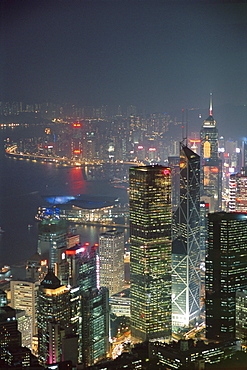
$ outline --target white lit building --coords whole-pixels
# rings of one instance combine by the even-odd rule
[[[100,286],[109,288],[109,294],[110,296],[122,290],[124,282],[124,234],[115,230],[109,230],[104,233],[100,234],[99,239],[99,249],[100,271]]]

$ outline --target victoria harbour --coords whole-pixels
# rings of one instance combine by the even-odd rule
[[[14,140],[20,137],[32,135],[34,130],[37,135],[38,131],[42,132],[43,127],[35,126],[35,128],[19,128],[0,130],[1,143],[0,154],[1,158],[0,165],[1,177],[0,184],[1,188],[0,205],[0,226],[4,232],[0,233],[0,265],[17,263],[24,261],[37,251],[38,232],[38,223],[35,219],[38,207],[43,205],[44,201],[43,197],[53,195],[77,195],[81,194],[92,195],[110,196],[118,197],[127,203],[128,195],[125,189],[115,188],[107,181],[86,181],[81,167],[75,167],[57,166],[51,163],[42,163],[29,160],[11,158],[6,156],[3,144],[5,139],[8,137]],[[97,243],[99,234],[105,231],[106,227],[83,225],[77,225],[76,232],[81,235],[81,242]]]

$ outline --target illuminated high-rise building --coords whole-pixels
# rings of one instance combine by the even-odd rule
[[[171,169],[159,165],[149,166],[131,167],[129,172],[130,190],[129,196],[130,206],[130,271],[131,293],[131,324],[132,336],[144,340],[169,336],[171,332],[171,254],[172,250],[171,233]]]
[[[242,170],[238,173],[232,174],[230,175],[229,186],[230,199],[229,200],[229,211],[232,212],[247,212],[247,167],[240,169]]]
[[[8,364],[9,352],[13,349],[21,347],[21,334],[17,327],[16,310],[6,305],[1,307],[0,308],[0,360],[6,361],[6,364]]]
[[[85,367],[92,365],[98,361],[106,358],[109,353],[109,292],[107,288],[103,287],[99,289],[90,289],[81,292],[81,329],[79,332],[79,362],[84,364]]]
[[[78,160],[82,159],[83,153],[83,127],[82,123],[78,122],[74,123],[73,123],[71,127],[71,158],[76,160],[77,158]]]
[[[236,291],[241,290],[247,290],[247,213],[236,213],[216,212],[208,215],[208,243],[206,261],[206,334],[208,339],[219,340],[230,340],[236,338]]]
[[[37,314],[38,336],[38,353],[40,362],[44,364],[49,364],[62,361],[62,340],[65,335],[65,330],[70,324],[70,290],[65,286],[60,284],[60,280],[55,276],[52,270],[49,271],[44,280],[41,282],[37,298]]]
[[[104,233],[100,234],[99,239],[99,251],[100,273],[100,287],[106,286],[109,290],[109,294],[110,296],[121,291],[123,289],[124,281],[124,233],[116,230],[109,230]]]
[[[195,153],[182,143],[180,151],[180,196],[179,205],[173,216],[173,236],[172,259],[172,318],[173,326],[188,326],[191,321],[199,316],[200,312],[200,295],[201,283],[200,266],[201,260],[200,237],[200,156]]]
[[[216,212],[221,210],[221,204],[222,198],[221,194],[222,188],[222,166],[218,151],[218,130],[216,126],[216,122],[213,117],[212,104],[212,94],[210,94],[210,101],[209,116],[204,122],[200,133],[201,137],[201,154],[200,152],[201,160],[201,195],[202,199],[209,204],[210,212]]]
[[[44,258],[49,259],[49,267],[55,269],[55,274],[57,274],[58,254],[58,249],[63,246],[67,246],[67,232],[68,230],[66,221],[56,218],[48,218],[43,220],[39,223],[38,248],[38,253]]]
[[[237,291],[236,292],[236,338],[240,340],[241,340],[241,345],[245,347],[246,349],[247,343],[247,291],[245,290],[239,290]]]
[[[37,282],[25,280],[11,280],[10,284],[11,294],[11,307],[16,309],[25,310],[27,315],[31,318],[32,325],[31,336],[35,335],[37,330],[36,325],[36,300],[39,283]]]

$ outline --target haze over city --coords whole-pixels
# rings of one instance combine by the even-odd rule
[[[207,108],[209,91],[214,94],[214,106],[219,107],[218,124],[228,128],[232,122],[241,130],[245,124],[246,112],[242,109],[246,102],[246,2],[198,1],[91,1],[1,1],[1,78],[0,101],[25,101],[31,103],[48,101],[61,104],[68,103],[84,106],[117,105],[134,105],[144,112],[171,112],[185,108]],[[241,113],[234,107],[242,106]]]

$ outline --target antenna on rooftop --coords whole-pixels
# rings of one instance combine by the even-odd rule
[[[212,99],[213,94],[211,92],[210,94],[210,98],[209,111],[209,115],[212,116],[213,116],[213,97]]]

